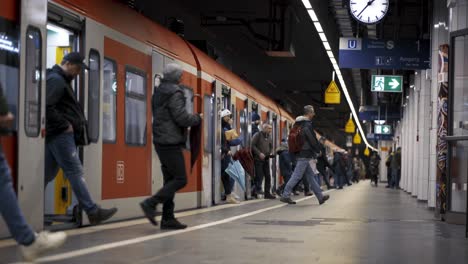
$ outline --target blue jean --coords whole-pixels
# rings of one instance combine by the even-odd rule
[[[298,158],[296,166],[293,173],[284,190],[282,197],[285,198],[289,198],[291,193],[293,189],[300,180],[305,176],[307,179],[311,189],[319,201],[321,201],[323,197],[322,191],[315,178],[315,175],[309,163],[311,159],[302,158]]]
[[[391,181],[391,187],[399,187],[399,170],[397,169],[393,169],[391,170],[392,175],[391,179],[392,183]]]
[[[34,232],[31,228],[27,223],[19,207],[16,195],[13,188],[11,177],[10,169],[7,162],[5,158],[2,150],[0,148],[0,212],[4,219],[7,225],[9,230],[13,237],[19,244],[24,245],[29,245],[34,242],[35,238]]]
[[[45,185],[46,185],[55,178],[58,172],[59,168],[62,168],[65,176],[70,182],[73,190],[81,206],[87,213],[91,213],[97,209],[97,205],[93,201],[88,191],[83,175],[83,168],[80,160],[75,142],[73,133],[62,133],[47,141],[45,151]]]
[[[322,185],[321,180],[321,175],[319,174],[315,174],[315,176],[314,176],[318,185],[321,186]]]

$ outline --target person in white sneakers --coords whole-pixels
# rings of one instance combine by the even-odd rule
[[[4,155],[3,150],[0,145],[0,212],[7,225],[10,232],[16,241],[21,247],[24,258],[29,261],[32,261],[40,255],[49,250],[58,247],[64,243],[66,239],[66,234],[63,232],[58,232],[54,233],[42,232],[37,235],[27,223],[21,211],[13,188],[10,169]],[[2,88],[0,86],[0,127],[2,131],[7,131],[12,125],[15,117],[9,112]]]
[[[221,149],[222,149],[221,172],[221,178],[223,185],[226,197],[226,203],[236,204],[241,203],[232,191],[235,182],[225,171],[228,167],[232,160],[231,147],[240,145],[242,142],[241,138],[228,138],[226,134],[227,132],[232,130],[232,125],[233,121],[231,112],[229,109],[225,109],[221,112],[222,126],[222,144]]]

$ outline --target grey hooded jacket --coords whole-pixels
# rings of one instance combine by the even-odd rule
[[[164,70],[164,76],[159,86],[155,88],[152,99],[153,121],[153,143],[157,145],[184,145],[187,137],[187,127],[199,125],[201,121],[199,114],[191,114],[186,111],[185,104],[186,100],[182,88],[178,85],[182,74],[182,70],[180,66],[176,64],[168,64]]]

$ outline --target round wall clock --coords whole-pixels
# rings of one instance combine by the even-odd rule
[[[380,22],[386,15],[389,8],[389,0],[350,0],[349,6],[350,12],[355,19],[362,23],[367,24],[374,24]]]

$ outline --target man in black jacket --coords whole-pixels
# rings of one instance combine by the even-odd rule
[[[304,115],[297,118],[296,123],[302,127],[301,134],[304,143],[300,152],[296,153],[296,157],[297,161],[295,169],[282,194],[281,201],[290,204],[295,204],[296,202],[291,199],[290,195],[293,188],[304,176],[307,177],[310,186],[321,205],[330,197],[327,195],[323,195],[319,185],[314,178],[314,173],[310,165],[310,161],[320,155],[320,145],[313,127],[312,120],[316,114],[312,105],[308,105],[304,107]]]
[[[46,90],[46,142],[45,165],[45,186],[56,177],[59,167],[63,170],[65,175],[70,182],[73,190],[81,206],[85,211],[91,224],[98,224],[110,218],[117,212],[117,208],[103,209],[94,203],[88,191],[83,175],[83,168],[77,152],[77,145],[88,145],[87,122],[80,104],[76,99],[71,83],[74,78],[81,73],[82,69],[88,67],[83,63],[84,57],[75,51],[66,55],[63,59],[60,65],[54,65],[51,69],[47,69]]]
[[[262,130],[254,135],[252,139],[252,147],[251,147],[254,158],[255,166],[255,194],[264,194],[264,199],[276,199],[276,197],[271,194],[271,179],[269,158],[271,157],[273,149],[272,148],[272,140],[270,135],[272,130],[272,126],[266,123],[262,125]],[[265,179],[265,185],[264,192],[262,192],[263,179]]]
[[[31,261],[42,254],[63,244],[66,238],[66,233],[62,232],[51,233],[43,232],[36,234],[32,228],[27,223],[25,218],[22,213],[13,187],[10,169],[0,143],[0,213],[3,217],[12,236],[21,247],[22,252],[25,259]],[[3,90],[0,84],[0,129],[6,130],[12,127],[14,121],[14,117],[12,113],[8,111],[8,107],[6,99],[3,95]]]
[[[320,147],[321,153],[318,158],[317,161],[317,169],[323,177],[328,189],[332,189],[334,187],[330,185],[329,177],[326,171],[326,167],[328,167],[331,171],[332,169],[332,168],[328,161],[326,154],[326,150],[324,145],[326,140],[325,137],[321,137],[319,141],[320,143]]]
[[[171,63],[167,65],[164,70],[160,86],[156,88],[152,98],[153,120],[153,140],[154,146],[160,160],[164,179],[164,186],[153,196],[139,203],[145,215],[153,225],[158,225],[155,219],[156,213],[156,208],[158,204],[163,204],[163,211],[161,223],[161,229],[183,229],[187,227],[176,219],[174,215],[174,200],[175,193],[186,185],[187,179],[184,157],[182,151],[185,146],[187,135],[187,128],[201,123],[202,114],[189,114],[186,109],[184,93],[182,89],[179,85],[183,70],[178,64]]]

